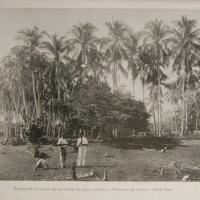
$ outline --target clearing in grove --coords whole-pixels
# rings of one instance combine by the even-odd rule
[[[99,143],[91,143],[88,148],[87,157],[87,166],[83,168],[77,167],[77,173],[81,174],[87,173],[96,166],[99,173],[101,175],[105,169],[107,171],[108,181],[181,181],[175,178],[173,170],[169,171],[167,175],[160,176],[160,169],[164,166],[168,165],[171,161],[181,161],[187,164],[198,166],[200,166],[200,158],[199,154],[200,150],[200,145],[194,144],[179,146],[173,149],[169,149],[164,153],[152,149],[140,150],[121,150]],[[34,165],[38,159],[33,158],[32,148],[27,149],[27,146],[9,146],[3,147],[2,145],[0,149],[5,148],[5,152],[0,152],[0,180],[31,180],[35,181],[40,180],[47,181],[66,180],[66,176],[70,175],[72,163],[77,160],[77,153],[74,152],[73,148],[69,147],[67,157],[66,168],[61,169],[59,161],[59,151],[58,147],[54,147],[47,145],[41,146],[41,151],[48,153],[51,157],[47,160],[50,167],[50,170],[42,170],[34,171]],[[109,154],[109,157],[105,156]]]

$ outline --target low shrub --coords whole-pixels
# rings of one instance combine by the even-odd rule
[[[128,138],[112,138],[105,140],[104,139],[104,144],[115,147],[115,148],[128,149],[143,149],[143,148],[160,150],[161,149],[165,147],[170,148],[168,149],[173,148],[179,145],[180,145],[180,139],[176,138],[168,137],[163,137],[149,136],[145,136],[147,137],[133,138],[134,137]]]
[[[30,142],[33,144],[39,144],[42,139],[42,138],[44,134],[43,129],[36,125],[32,125],[29,129],[25,131],[25,134],[29,143]]]
[[[23,145],[25,144],[24,140],[23,140],[19,137],[11,137],[13,138],[9,138],[7,142],[8,145],[16,146]]]
[[[56,138],[52,138],[48,139],[48,144],[51,144],[53,146],[57,146],[58,139]]]

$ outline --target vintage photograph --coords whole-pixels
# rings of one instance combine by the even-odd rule
[[[200,10],[190,9],[180,9],[90,8],[0,8],[0,165],[0,180],[25,181],[155,181],[187,182],[200,180],[200,55]]]

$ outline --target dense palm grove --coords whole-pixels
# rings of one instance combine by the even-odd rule
[[[37,27],[20,30],[17,34],[18,45],[12,48],[7,56],[2,59],[0,77],[1,83],[1,109],[4,120],[2,124],[4,136],[8,139],[13,131],[21,137],[30,136],[31,130],[37,131],[45,136],[49,139],[57,137],[62,132],[74,137],[82,130],[89,137],[99,138],[103,136],[131,136],[140,132],[153,131],[157,136],[161,136],[167,132],[174,133],[178,136],[183,136],[190,131],[199,131],[199,84],[200,32],[196,21],[183,16],[180,20],[168,25],[163,21],[156,19],[145,24],[144,29],[140,32],[136,33],[127,25],[120,21],[114,20],[105,23],[106,37],[97,37],[98,30],[92,23],[78,24],[73,26],[70,32],[66,37],[55,34],[50,35]],[[134,97],[134,84],[136,79],[140,79],[143,87],[143,97],[148,96],[149,114],[146,110],[144,102],[137,101]],[[133,88],[132,95],[121,90],[119,84],[119,73],[126,77],[130,74],[132,78]],[[163,109],[166,100],[170,105],[167,111]],[[112,79],[112,90],[108,81],[108,74]],[[152,116],[152,122],[148,119]]]

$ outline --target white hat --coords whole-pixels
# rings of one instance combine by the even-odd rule
[[[67,140],[62,138],[59,138],[58,141],[57,145],[67,145]]]

